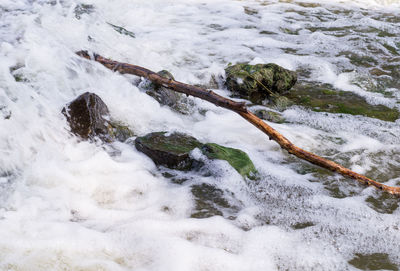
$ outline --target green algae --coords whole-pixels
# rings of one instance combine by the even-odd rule
[[[138,138],[151,149],[160,151],[169,152],[175,154],[183,154],[191,152],[194,149],[203,145],[193,137],[184,134],[178,133],[174,133],[170,135],[167,135],[167,132],[155,132],[157,133],[152,133],[142,137]]]
[[[362,270],[391,270],[396,271],[400,270],[398,268],[395,264],[390,261],[388,254],[384,253],[362,254],[357,253],[353,259],[349,261],[349,265],[350,264],[355,267]]]
[[[396,121],[399,117],[399,113],[396,109],[392,109],[382,105],[372,105],[367,103],[365,99],[351,92],[337,91],[325,88],[303,85],[294,88],[288,96],[295,104],[307,107],[317,112],[341,113],[343,114],[360,115],[368,117],[380,119],[386,121]]]
[[[211,159],[225,160],[240,174],[244,177],[253,178],[255,177],[257,172],[252,162],[246,153],[240,150],[226,147],[213,143],[203,144],[193,137],[179,133],[174,133],[169,135],[165,132],[158,132],[154,133],[151,133],[142,137],[138,137],[135,141],[135,145],[139,151],[141,151],[147,155],[157,164],[166,166],[170,168],[181,170],[190,170],[194,161],[190,156],[190,152],[196,148],[200,149],[204,155]]]
[[[218,159],[227,161],[238,173],[245,177],[253,178],[257,172],[254,165],[246,153],[240,150],[232,148],[225,147],[214,143],[208,143],[203,145],[201,149],[203,153],[210,159]]]

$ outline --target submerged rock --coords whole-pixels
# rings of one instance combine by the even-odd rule
[[[243,63],[229,66],[225,69],[226,76],[226,80],[225,84],[230,91],[243,98],[248,99],[254,103],[260,103],[265,99],[278,94],[282,94],[288,91],[296,83],[297,79],[296,73],[283,68],[278,65],[272,63],[266,64],[260,64],[252,65]]]
[[[230,203],[227,199],[232,199],[233,195],[228,195],[228,193],[212,185],[203,183],[203,184],[191,186],[191,191],[195,199],[195,208],[190,216],[193,218],[206,218],[218,215],[221,216],[226,216],[229,218],[234,218],[231,216],[239,211],[239,207]]]
[[[354,258],[349,261],[349,264],[361,270],[391,270],[395,271],[399,270],[398,266],[392,262],[391,261],[388,254],[384,253],[380,253],[366,254],[356,253]]]
[[[261,119],[276,123],[284,123],[285,121],[281,114],[273,111],[261,109],[255,111],[254,114]]]
[[[217,144],[211,143],[203,144],[193,137],[180,133],[167,134],[166,132],[157,132],[148,134],[142,137],[138,137],[135,141],[136,148],[147,155],[158,165],[162,165],[172,169],[185,170],[191,169],[195,162],[198,166],[199,163],[190,157],[190,153],[193,149],[198,148],[210,159],[217,159],[226,161],[239,173],[243,176],[251,178],[254,177],[257,172],[252,162],[246,153],[240,150],[221,146]]]
[[[128,127],[116,122],[111,121],[109,111],[107,106],[97,94],[86,92],[78,97],[62,109],[62,112],[66,117],[71,128],[71,132],[84,139],[92,139],[98,136],[102,141],[110,142],[115,139],[123,141],[127,139],[128,137],[133,136],[133,133]]]
[[[383,105],[372,105],[367,103],[365,99],[351,92],[339,91],[329,89],[312,85],[307,85],[299,85],[292,90],[288,96],[295,104],[307,107],[317,112],[344,113],[342,114],[360,115],[368,117],[375,118],[387,121],[396,121],[399,117],[399,112],[395,109],[389,108]]]
[[[165,87],[152,83],[148,87],[147,94],[157,100],[160,104],[168,106],[176,111],[184,114],[188,113],[188,109],[186,105],[187,99],[183,95]],[[167,79],[175,80],[172,74],[166,70],[161,70],[157,74]]]

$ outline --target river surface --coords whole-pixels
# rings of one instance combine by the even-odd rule
[[[99,64],[81,59],[73,52],[84,49],[118,60],[143,66],[155,71],[167,69],[180,81],[207,86],[212,78],[222,78],[228,62],[275,63],[299,73],[299,84],[327,87],[332,90],[356,94],[370,104],[400,109],[400,2],[396,0],[315,1],[153,0],[103,0],[82,2],[78,0],[0,0],[0,270],[24,271],[51,270],[183,270],[400,270],[400,211],[398,199],[311,165],[291,156],[263,134],[236,114],[194,98],[192,114],[181,115],[158,103],[137,86],[137,78],[114,73]],[[208,172],[178,172],[157,168],[151,160],[127,142],[107,145],[82,141],[72,135],[61,111],[64,105],[85,91],[95,92],[104,100],[114,118],[126,123],[138,136],[155,131],[180,131],[194,136],[203,142],[214,142],[246,151],[261,175],[257,181],[245,180],[224,161],[207,162]],[[286,123],[271,125],[297,145],[389,185],[400,185],[400,120],[393,122],[357,115],[316,112],[303,107],[293,106],[283,112]],[[222,87],[214,91],[226,96],[230,94]],[[124,27],[128,32],[119,33],[112,25]],[[202,159],[200,152],[195,150],[192,155]]]

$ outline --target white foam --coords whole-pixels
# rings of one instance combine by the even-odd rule
[[[357,253],[387,253],[393,263],[400,265],[398,247],[399,209],[387,211],[392,199],[379,198],[381,194],[338,176],[332,176],[290,156],[266,136],[236,114],[194,98],[196,107],[209,110],[204,114],[181,115],[158,103],[133,84],[136,78],[115,73],[98,64],[81,59],[73,53],[84,48],[117,60],[144,66],[153,70],[168,69],[178,80],[194,84],[206,84],[213,76],[224,76],[224,68],[229,62],[276,63],[290,69],[309,72],[309,76],[299,78],[317,84],[330,84],[333,88],[353,92],[366,98],[369,103],[397,107],[400,100],[396,86],[385,90],[394,97],[375,92],[355,82],[359,76],[368,75],[368,67],[352,64],[345,51],[375,57],[370,51],[365,51],[366,43],[381,49],[384,43],[395,45],[396,37],[378,37],[377,30],[384,30],[399,36],[399,23],[387,19],[400,13],[399,1],[381,0],[330,1],[247,1],[215,0],[89,1],[83,3],[94,5],[94,11],[76,20],[74,13],[77,1],[44,1],[2,0],[0,11],[0,270],[296,270],[352,270],[348,262]],[[82,142],[70,134],[66,121],[60,111],[65,104],[87,90],[95,92],[106,102],[113,117],[126,123],[138,135],[156,131],[179,131],[189,133],[203,142],[213,142],[246,151],[260,173],[259,181],[245,180],[224,161],[206,162],[206,167],[214,173],[203,177],[200,173],[181,173],[190,180],[178,185],[163,177],[152,161],[129,144],[117,143],[107,147],[97,143]],[[311,112],[302,108],[293,107],[283,113],[288,123],[271,125],[299,146],[342,163],[356,171],[378,177],[392,185],[398,183],[400,160],[399,121],[391,123],[365,117]],[[189,186],[203,183],[213,185],[231,197],[239,210],[230,210],[233,218],[218,216],[205,219],[189,218],[197,204]],[[116,32],[107,22],[122,26],[136,35],[134,39]],[[337,27],[358,30],[341,37],[328,29]],[[16,82],[9,70],[15,66],[27,81]],[[368,197],[382,201],[384,211],[371,204]],[[384,64],[385,53],[378,53],[378,65]],[[309,226],[295,231],[294,227],[305,223]],[[257,11],[246,15],[245,7]],[[368,26],[375,27],[376,31],[364,31]],[[216,90],[223,95],[229,95],[225,90]],[[199,152],[192,154],[206,159]]]

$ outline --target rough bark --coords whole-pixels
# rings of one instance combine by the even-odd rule
[[[237,113],[264,133],[269,136],[270,140],[276,141],[281,147],[299,158],[347,177],[353,178],[363,184],[373,186],[379,189],[400,197],[400,187],[392,187],[373,180],[367,177],[352,171],[334,162],[304,150],[296,146],[265,122],[249,111],[247,109],[244,103],[236,102],[221,96],[209,90],[168,79],[162,77],[156,73],[145,68],[139,66],[123,63],[108,59],[96,54],[91,57],[87,51],[80,51],[76,54],[87,59],[92,59],[102,64],[113,71],[117,71],[123,74],[131,74],[146,78],[151,81],[178,92],[193,96],[210,102],[216,105],[233,111]]]

